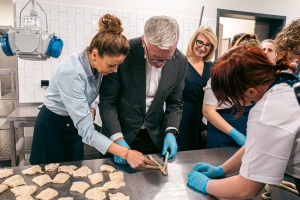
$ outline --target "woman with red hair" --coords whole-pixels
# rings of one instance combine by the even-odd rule
[[[298,191],[300,191],[300,113],[299,99],[297,99],[296,91],[291,85],[300,80],[300,78],[289,73],[282,72],[282,70],[295,70],[294,65],[289,64],[292,62],[300,62],[300,19],[293,21],[293,22],[282,30],[285,34],[280,33],[278,36],[285,35],[285,42],[289,45],[283,45],[278,38],[277,42],[280,55],[277,59],[276,65],[272,64],[264,52],[256,47],[250,46],[240,46],[228,52],[215,62],[211,72],[212,85],[212,89],[218,101],[238,108],[237,117],[242,113],[246,103],[255,102],[255,106],[250,110],[247,127],[247,137],[245,145],[234,155],[222,165],[218,166],[213,166],[206,163],[198,163],[188,176],[188,185],[202,192],[223,198],[230,199],[252,198],[258,194],[265,184],[279,184],[283,179],[285,173],[293,177]],[[223,178],[228,174],[236,171],[239,170],[239,174],[227,178]]]

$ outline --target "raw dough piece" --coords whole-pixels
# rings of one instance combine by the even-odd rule
[[[112,166],[108,165],[102,165],[100,168],[100,169],[102,172],[106,171],[109,172],[113,172],[117,170]]]
[[[26,185],[26,184],[23,178],[19,175],[15,175],[5,180],[2,184],[4,184],[10,187],[16,187],[22,185]]]
[[[5,178],[10,176],[13,175],[13,169],[0,169],[0,178]]]
[[[104,193],[108,190],[106,188],[102,187],[94,187],[96,188],[89,189],[86,193],[85,197],[86,199],[97,200],[102,200],[106,198],[106,194]]]
[[[47,172],[48,171],[52,171],[56,170],[59,166],[59,163],[52,163],[45,166],[45,171]]]
[[[16,200],[34,200],[32,196],[30,195],[23,195],[22,196],[18,196],[17,195]]]
[[[73,197],[62,197],[57,200],[73,200]]]
[[[65,173],[60,173],[58,174],[54,177],[54,178],[52,182],[55,183],[64,184],[68,179],[69,181],[70,175]]]
[[[120,179],[116,179],[116,180],[109,181],[104,184],[103,187],[107,188],[108,189],[118,189],[123,186],[125,186],[125,182]]]
[[[39,193],[36,197],[36,199],[47,200],[53,199],[54,197],[58,196],[58,192],[55,190],[51,188],[48,188]]]
[[[97,184],[103,181],[103,177],[102,173],[95,173],[88,176],[88,177],[90,180],[92,184]]]
[[[33,166],[29,168],[22,171],[22,174],[27,175],[33,175],[37,173],[44,173],[41,169],[41,167],[37,165]]]
[[[78,182],[73,182],[72,187],[71,185],[70,191],[77,192],[78,192],[82,194],[90,187],[90,185],[86,183],[81,181],[76,181]]]
[[[112,200],[130,200],[130,196],[126,196],[122,193],[118,192],[115,194],[109,193],[109,199]]]
[[[45,175],[41,175],[36,177],[32,179],[33,182],[40,186],[42,186],[48,183],[51,183],[52,181],[51,177],[47,174],[43,174]]]
[[[9,190],[15,194],[15,196],[33,195],[32,194],[37,190],[37,186],[33,185],[24,185],[26,186],[21,186],[15,187]]]
[[[86,177],[91,174],[92,174],[92,173],[91,169],[86,166],[83,166],[81,167],[74,172],[73,173],[73,177]]]
[[[77,169],[77,167],[73,165],[68,165],[70,166],[61,166],[58,168],[58,172],[65,172],[71,175],[72,175],[75,169]]]
[[[109,174],[110,180],[114,180],[119,179],[124,180],[124,173],[121,171],[117,171],[119,172],[114,172]]]
[[[37,190],[37,186],[33,185],[23,185],[21,186],[15,187],[9,190],[11,191],[11,192],[15,194],[15,196],[31,195]]]
[[[3,184],[0,184],[0,194],[7,189],[8,189],[8,186]]]

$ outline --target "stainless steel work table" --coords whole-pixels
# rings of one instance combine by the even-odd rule
[[[16,128],[29,127],[33,127],[37,117],[39,110],[38,112],[37,106],[41,105],[43,103],[32,103],[28,104],[19,104],[19,106],[11,113],[7,116],[7,121],[9,122],[10,126],[10,133],[11,153],[11,162],[12,166],[16,166],[17,162],[16,143]]]
[[[62,165],[75,165],[78,167],[87,166],[91,169],[93,173],[100,172],[100,166],[103,164],[113,165],[118,171],[124,171],[126,186],[116,190],[108,190],[106,194],[111,193],[121,192],[130,197],[131,200],[148,200],[152,199],[161,200],[183,200],[192,199],[190,200],[201,199],[211,200],[218,199],[210,195],[206,195],[194,190],[187,186],[187,174],[192,170],[196,163],[201,162],[206,162],[215,165],[221,164],[236,152],[237,148],[223,148],[219,149],[214,149],[178,152],[176,159],[170,160],[168,166],[169,176],[163,176],[161,172],[157,170],[147,169],[133,169],[126,165],[118,165],[114,163],[112,159],[108,158],[65,163],[59,163]],[[69,196],[74,197],[75,200],[84,199],[84,194],[70,192],[70,187],[74,181],[84,181],[90,184],[91,188],[101,186],[109,180],[108,172],[103,172],[104,182],[92,186],[88,178],[75,178],[71,177],[64,185],[49,183],[39,188],[33,195],[34,197],[43,190],[49,187],[53,188],[59,192],[59,196],[56,198]],[[280,199],[289,200],[300,199],[300,197],[287,191],[271,186],[273,200]],[[19,174],[23,176],[25,181],[28,185],[35,184],[31,181],[36,175],[22,175],[21,171],[31,166],[24,166],[22,167],[14,167],[14,175]],[[1,194],[0,195],[0,199],[14,199],[13,193],[8,190]],[[57,169],[54,172],[48,173],[52,179],[57,173]],[[0,179],[1,184],[5,179]],[[259,195],[255,199],[261,199]],[[43,170],[45,165],[41,165]],[[156,154],[154,158],[158,158]],[[162,164],[162,159],[160,159]]]

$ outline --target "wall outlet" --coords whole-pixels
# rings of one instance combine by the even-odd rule
[[[41,80],[41,87],[44,88],[49,86],[49,80]]]

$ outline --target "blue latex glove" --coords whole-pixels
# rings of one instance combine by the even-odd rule
[[[119,156],[115,155],[114,156],[114,161],[119,164],[128,164],[126,160]],[[116,143],[117,144],[124,147],[129,148],[130,148],[128,144],[127,144],[125,140],[120,140],[116,141]]]
[[[241,146],[242,146],[244,145],[246,140],[246,136],[241,133],[234,128],[227,134],[230,136]]]
[[[165,137],[164,142],[163,148],[162,155],[165,156],[168,149],[170,149],[169,155],[168,159],[171,159],[176,156],[178,147],[177,145],[176,138],[173,134],[169,133],[167,133]]]
[[[206,176],[205,175],[201,173],[196,171],[193,171],[188,174],[188,185],[193,188],[204,193],[207,193],[206,189],[208,181],[211,180],[211,179]]]
[[[225,172],[223,170],[221,165],[219,166],[215,166],[205,163],[199,163],[194,167],[193,171],[196,171],[201,173],[210,178],[224,178],[225,176]]]

